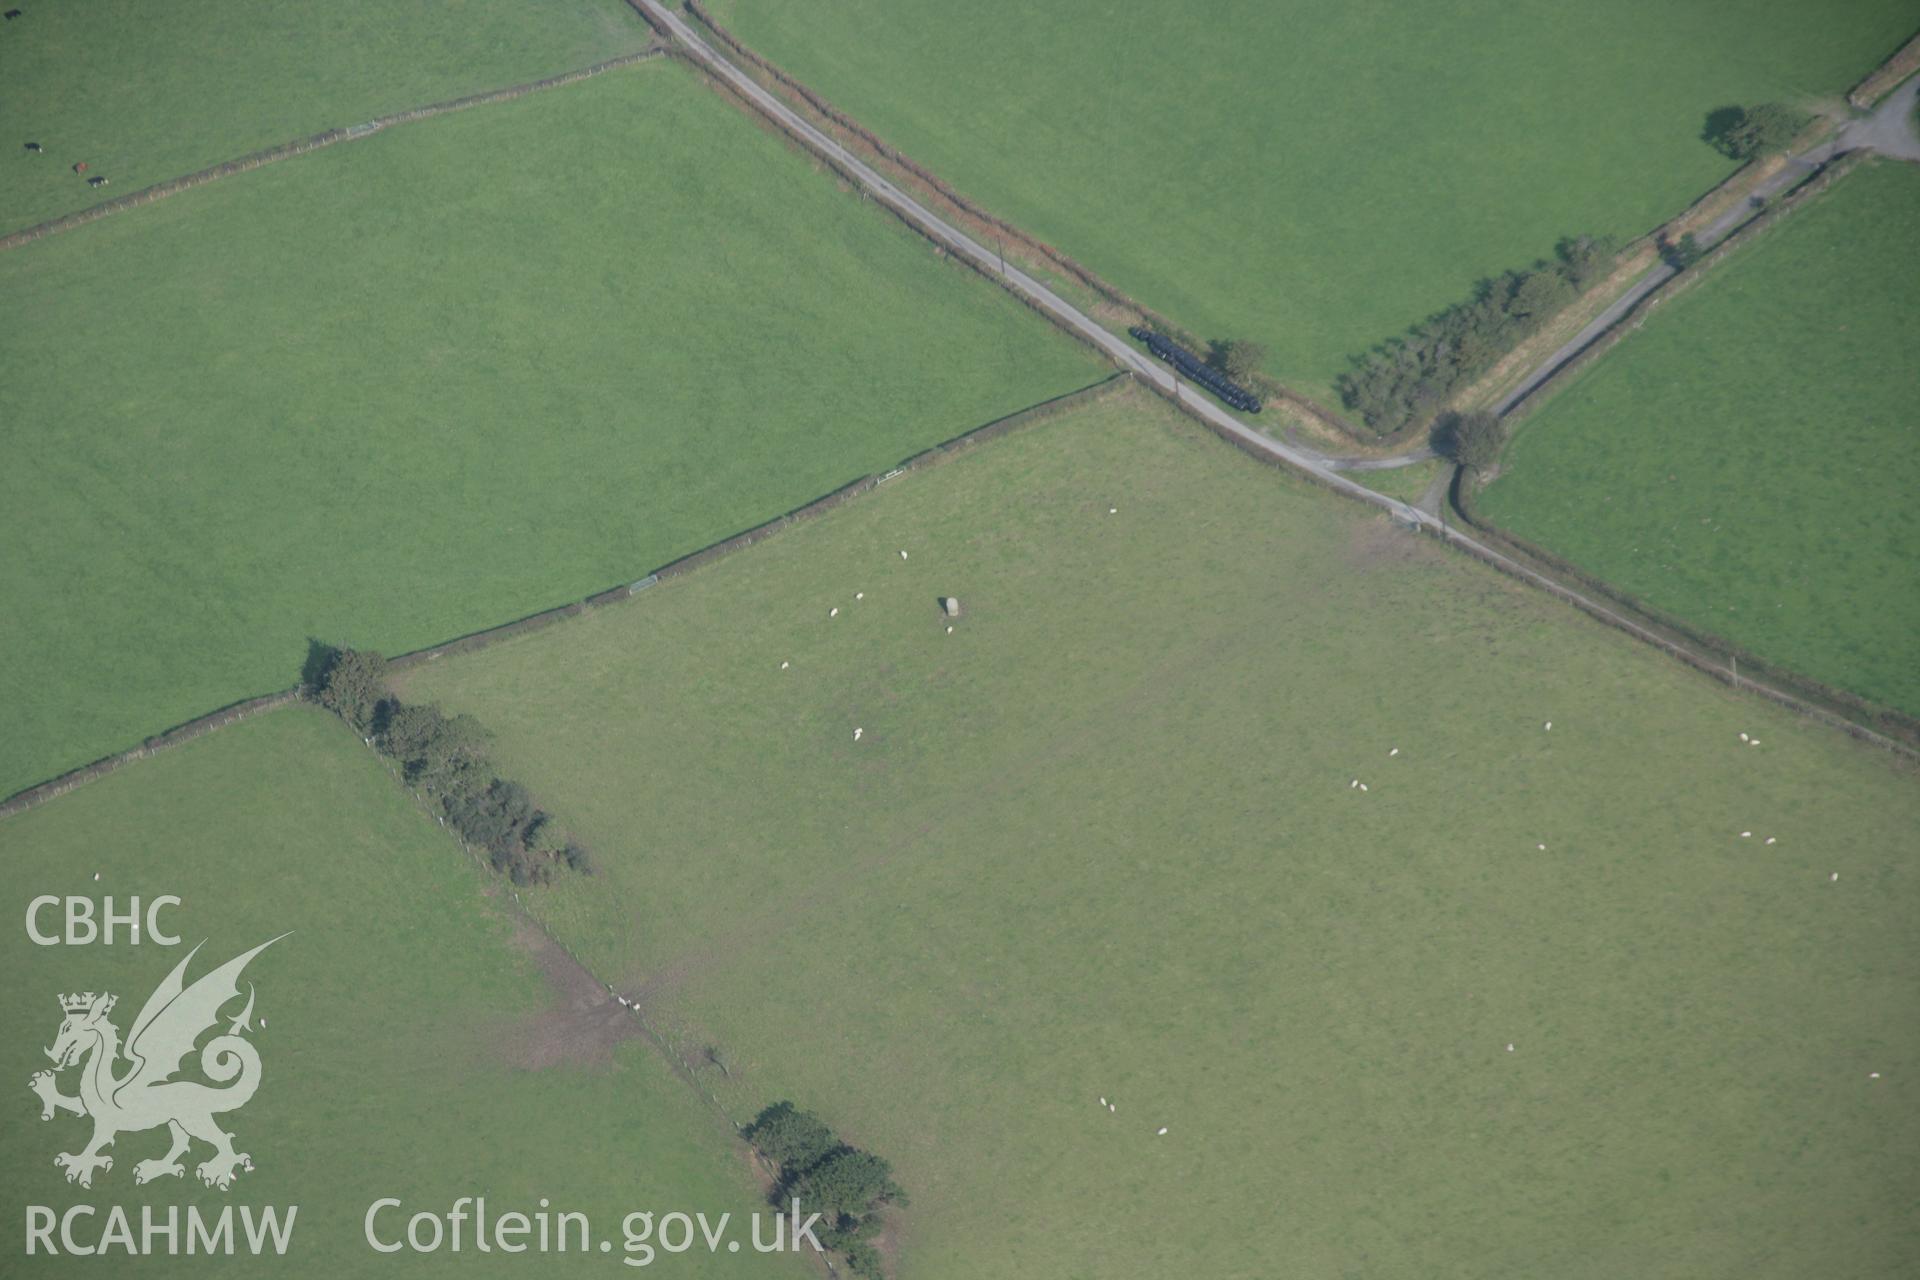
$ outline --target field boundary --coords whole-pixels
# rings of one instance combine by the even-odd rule
[[[1236,420],[1204,398],[1187,394],[1162,370],[1041,283],[1010,267],[994,273],[994,254],[905,193],[751,77],[708,47],[698,34],[660,0],[629,0],[663,36],[679,41],[711,78],[728,81],[736,96],[842,175],[851,179],[904,220],[917,224],[922,234],[972,262],[976,270],[1025,299],[1055,325],[1097,346],[1115,363],[1211,431],[1263,462],[1295,471],[1306,480],[1387,512],[1394,520],[1458,548],[1521,581],[1533,586],[1726,682],[1727,674],[1677,641],[1607,605],[1605,596],[1589,597],[1543,570],[1449,525],[1444,514],[1434,515],[1353,482],[1313,455],[1304,454]],[[1904,755],[1920,756],[1914,746],[1831,714],[1759,681],[1742,680],[1739,687],[1752,688],[1862,739]]]
[[[1920,748],[1920,718],[1861,697],[1771,661],[1662,607],[1656,606],[1554,552],[1500,526],[1480,512],[1475,501],[1477,490],[1460,472],[1450,490],[1450,502],[1456,514],[1480,536],[1513,556],[1581,585],[1677,643],[1702,651],[1685,660],[1738,686],[1753,688],[1793,707],[1795,699],[1833,723],[1866,728],[1911,748]],[[1837,157],[1762,212],[1727,235],[1700,261],[1650,292],[1614,324],[1557,369],[1509,412],[1508,421],[1522,422],[1633,332],[1637,332],[1660,302],[1686,293],[1728,257],[1747,247],[1872,158],[1867,151],[1852,151]],[[1743,665],[1751,675],[1735,675]]]
[[[462,110],[509,100],[539,91],[565,86],[602,73],[662,56],[665,51],[656,43],[644,49],[550,77],[405,110],[349,126],[329,129],[314,135],[251,152],[237,158],[0,236],[1,252],[218,180],[342,142],[358,140],[390,127]]]
[[[1483,538],[1516,559],[1570,580],[1629,615],[1639,628],[1658,637],[1660,644],[1675,656],[1739,690],[1753,690],[1778,703],[1868,740],[1899,746],[1903,755],[1920,755],[1920,718],[1870,701],[1770,661],[1630,593],[1553,552],[1487,521],[1476,509],[1470,487],[1458,471],[1448,497],[1457,515]]]
[[[920,187],[961,216],[987,227],[1093,292],[1109,304],[1135,313],[1142,321],[1195,351],[1205,351],[1207,342],[1130,295],[1061,250],[992,213],[882,138],[762,55],[741,42],[697,0],[682,0],[685,10],[720,43],[727,53],[766,77],[817,118],[868,153],[869,157],[910,176]],[[1339,413],[1262,372],[1253,378],[1262,391],[1284,402],[1356,444],[1370,444]]]
[[[1102,380],[1002,416],[914,454],[881,473],[870,474],[760,524],[664,564],[637,579],[577,600],[390,658],[389,669],[400,671],[455,654],[475,651],[605,606],[626,601],[659,581],[681,575],[771,537],[797,523],[813,519],[901,474],[943,464],[980,444],[1027,427],[1038,425],[1109,397],[1124,389],[1130,375],[1116,371]],[[23,812],[129,764],[227,725],[300,699],[302,691],[297,686],[243,700],[152,735],[136,746],[102,758],[22,790],[0,801],[0,818]]]
[[[1691,289],[1715,267],[1829,189],[1835,182],[1867,161],[1872,153],[1859,150],[1846,152],[1822,165],[1820,169],[1770,203],[1767,208],[1733,229],[1698,261],[1652,288],[1584,346],[1560,364],[1501,415],[1507,422],[1520,423],[1632,332],[1637,331],[1658,305]]]

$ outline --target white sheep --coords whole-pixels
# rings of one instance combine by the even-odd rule
[[[856,742],[862,738],[864,729],[856,726],[853,736]]]
[[[830,609],[829,616],[830,618],[837,617],[838,611],[837,606]]]
[[[1169,1131],[1168,1127],[1162,1126],[1157,1131],[1157,1136],[1165,1136]]]
[[[790,666],[790,661],[782,661],[780,668],[782,670],[788,670]]]
[[[1552,729],[1552,723],[1550,720],[1545,722],[1544,726],[1544,730],[1549,731]]]
[[[899,552],[901,560],[904,560],[908,559],[908,552],[904,549]]]

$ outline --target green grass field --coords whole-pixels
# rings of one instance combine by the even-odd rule
[[[7,1158],[0,1240],[9,1276],[208,1275],[205,1257],[26,1257],[25,1206],[96,1205],[97,1216],[77,1222],[82,1242],[98,1240],[109,1205],[124,1206],[138,1232],[141,1206],[217,1214],[223,1205],[298,1206],[288,1256],[250,1263],[228,1258],[222,1273],[331,1277],[383,1274],[611,1274],[624,1270],[604,1255],[477,1255],[469,1229],[463,1253],[376,1255],[363,1240],[363,1215],[378,1198],[400,1197],[406,1212],[377,1221],[390,1240],[413,1211],[446,1212],[459,1196],[486,1195],[494,1213],[551,1207],[588,1213],[594,1242],[610,1237],[620,1258],[621,1219],[632,1210],[751,1213],[758,1197],[732,1131],[638,1038],[616,1043],[601,1030],[627,1016],[606,1003],[589,1012],[564,1004],[483,890],[483,876],[342,725],[317,710],[294,709],[254,719],[155,757],[0,825],[0,851],[12,886],[0,1011],[13,1036],[7,1059],[12,1095],[0,1118]],[[166,1131],[123,1133],[90,1190],[67,1184],[52,1158],[85,1142],[89,1124],[65,1113],[44,1124],[26,1084],[60,1027],[62,992],[111,990],[120,1000],[111,1019],[125,1035],[146,998],[192,945],[206,939],[190,979],[287,930],[294,931],[249,965],[262,1084],[247,1105],[220,1118],[257,1166],[223,1194],[187,1176],[135,1186],[134,1164],[165,1153]],[[163,917],[183,945],[34,946],[21,926],[29,899],[40,894],[150,898],[170,892],[184,901]],[[743,1250],[741,1256],[692,1253],[672,1260],[673,1275],[799,1277],[802,1268]],[[600,1043],[601,1053],[535,1069],[519,1064],[535,1043]],[[76,1067],[60,1076],[62,1093],[77,1092]],[[59,933],[57,908],[41,921]]]
[[[1707,112],[1733,103],[1840,93],[1915,30],[1912,0],[1760,0],[1731,15],[1721,7],[1640,0],[1447,0],[1301,0],[1192,6],[1086,0],[1040,4],[865,0],[800,5],[769,0],[711,0],[714,13],[742,39],[964,192],[1206,337],[1246,337],[1268,344],[1272,372],[1321,391],[1353,356],[1467,295],[1478,278],[1549,255],[1560,236],[1589,232],[1641,235],[1729,173],[1731,165],[1699,139]]]
[[[512,102],[414,124],[243,175],[0,255],[0,292],[22,317],[0,356],[0,419],[8,425],[0,471],[1,699],[12,717],[0,757],[3,794],[239,698],[290,684],[313,636],[397,653],[612,587],[986,421],[1098,378],[1097,362],[1000,293],[853,199],[676,65],[660,61]]]
[[[1854,173],[1656,312],[1647,323],[1524,423],[1479,505],[1488,517],[1657,605],[1786,667],[1910,713],[1920,713],[1920,522],[1912,500],[1920,485],[1914,405],[1920,384],[1912,343],[1920,276],[1920,170],[1879,164]]]
[[[324,5],[261,5],[239,0],[178,0],[162,6],[127,0],[62,0],[29,5],[0,32],[0,231],[12,230],[289,140],[469,93],[538,79],[646,47],[650,33],[622,0],[567,0],[534,8],[491,0],[438,0],[400,5],[354,0]],[[78,160],[112,183],[107,191],[92,190],[70,168]],[[38,156],[23,150],[27,140],[43,144]]]
[[[474,712],[497,732],[497,753],[594,845],[604,874],[540,900],[558,930],[686,1040],[730,1053],[740,1111],[777,1096],[816,1106],[841,1134],[892,1159],[915,1201],[900,1219],[901,1274],[913,1277],[1287,1276],[1887,1277],[1915,1270],[1916,990],[1920,795],[1911,766],[1707,681],[1539,595],[1235,453],[1149,401],[1120,398],[910,477],[622,607],[410,674],[407,695]],[[935,599],[962,600],[952,635]]]

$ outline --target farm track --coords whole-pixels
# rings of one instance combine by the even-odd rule
[[[653,44],[646,49],[537,80],[408,109],[344,128],[336,128],[267,148],[34,225],[0,236],[1,252],[224,178],[340,143],[358,140],[390,127],[507,100],[548,89],[565,86],[608,71],[662,56],[665,50]]]
[[[1369,490],[1340,474],[1405,467],[1437,457],[1430,446],[1387,457],[1337,457],[1276,440],[1248,427],[1197,393],[1182,388],[1178,379],[1019,269],[999,266],[999,256],[939,218],[796,113],[711,48],[688,24],[654,0],[629,0],[654,29],[750,106],[938,245],[958,253],[971,266],[1113,361],[1121,371],[1165,397],[1230,442],[1261,459],[1285,465],[1337,492],[1385,511],[1399,523],[1438,538],[1735,687],[1754,692],[1900,754],[1920,756],[1912,747],[1760,680],[1733,677],[1707,648],[1677,642],[1452,526],[1445,518],[1447,477],[1438,478],[1415,505]],[[564,85],[667,54],[668,46],[658,42],[640,51],[534,81],[423,106],[267,149],[0,237],[1,251],[227,176],[391,127]],[[124,764],[294,699],[298,691],[285,690],[244,700],[157,734],[132,748],[57,776],[0,800],[0,818],[44,802]],[[1849,147],[1841,145],[1860,128],[1857,144],[1920,161],[1920,140],[1909,123],[1920,81],[1916,76],[1885,99],[1873,116],[1853,123],[1840,137],[1797,158],[1762,191],[1791,186]],[[1662,265],[1535,371],[1499,410],[1505,412],[1614,326],[1644,297],[1676,274]],[[579,601],[403,656],[428,660],[579,611],[584,604]],[[700,561],[740,540],[752,540],[817,507],[896,474],[864,480],[679,563]],[[1709,229],[1717,245],[1749,218],[1744,205],[1723,216]],[[928,453],[942,451],[1000,424],[990,424]],[[601,604],[608,591],[583,603]]]
[[[714,50],[686,21],[656,0],[628,0],[657,30],[677,43],[685,54],[728,90],[940,248],[956,256],[1068,332],[1103,353],[1120,368],[1235,445],[1264,460],[1285,465],[1336,492],[1382,510],[1401,524],[1439,539],[1740,690],[1758,693],[1790,708],[1903,755],[1920,755],[1911,747],[1766,682],[1733,676],[1710,650],[1664,636],[1601,599],[1575,589],[1454,527],[1444,517],[1363,487],[1340,473],[1351,463],[1277,441],[1249,427],[1213,403],[1186,389],[1162,366],[1132,348],[1040,282],[1012,265],[1001,266],[999,255],[927,209]]]
[[[1771,200],[1815,176],[1830,162],[1852,151],[1869,150],[1899,160],[1920,161],[1920,137],[1915,134],[1912,118],[1920,82],[1918,75],[1890,94],[1870,116],[1849,122],[1837,135],[1789,158],[1781,170],[1757,185],[1749,198],[1728,210],[1695,235],[1702,250],[1715,249],[1760,215],[1750,200]],[[1652,267],[1621,296],[1564,345],[1538,364],[1517,386],[1494,405],[1495,413],[1505,418],[1639,308],[1641,303],[1681,273],[1663,260]]]

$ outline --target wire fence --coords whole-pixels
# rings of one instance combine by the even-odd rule
[[[983,442],[1048,421],[1105,398],[1126,387],[1128,376],[1117,372],[1099,382],[1006,415],[902,460],[884,474],[868,475],[775,518],[675,560],[635,579],[585,598],[389,659],[391,669],[403,670],[448,656],[475,651],[552,625],[594,609],[625,601],[665,580],[682,575],[759,542],[801,522],[813,519],[899,475],[948,462]],[[16,793],[0,803],[0,818],[27,810],[134,761],[252,715],[285,705],[301,696],[296,687],[244,700],[174,727],[143,741],[140,745],[93,762]]]
[[[269,147],[105,202],[0,236],[1,252],[234,175],[340,143],[370,136],[384,128],[521,97],[527,94],[571,84],[602,73],[663,55],[663,49],[652,45],[646,49],[547,78],[406,110],[348,127],[330,129],[314,135]]]

